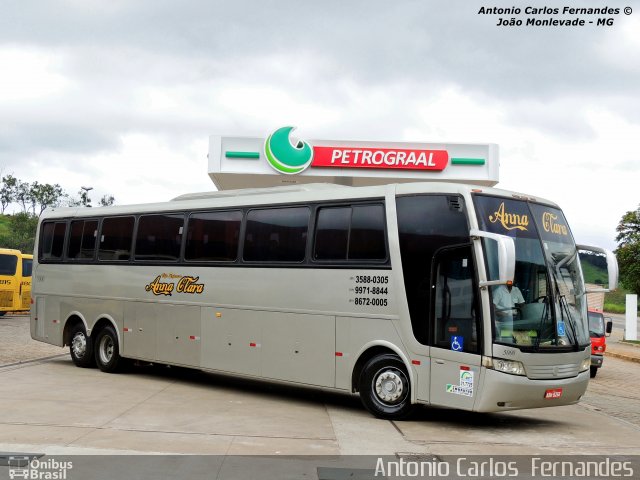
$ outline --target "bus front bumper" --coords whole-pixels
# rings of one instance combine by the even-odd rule
[[[603,362],[603,355],[596,355],[592,354],[591,357],[591,366],[600,368],[602,366]]]
[[[582,372],[576,377],[560,379],[533,380],[523,376],[506,374],[492,369],[486,369],[482,390],[474,405],[473,411],[484,412],[494,412],[521,409],[568,405],[577,403],[586,391],[589,379],[589,371]]]

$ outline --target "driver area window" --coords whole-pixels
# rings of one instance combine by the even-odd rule
[[[432,315],[433,337],[432,346],[460,352],[479,353],[479,347],[480,329],[478,323],[478,311],[475,291],[474,268],[471,245],[444,249],[436,254],[432,276],[432,299],[433,311]]]

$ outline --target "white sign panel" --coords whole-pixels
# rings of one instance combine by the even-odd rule
[[[496,144],[467,144],[395,142],[312,140],[295,139],[292,135],[293,127],[283,127],[264,138],[210,136],[209,174],[219,190],[266,187],[306,183],[331,183],[356,186],[423,181],[444,181],[493,186],[498,182],[498,149]]]

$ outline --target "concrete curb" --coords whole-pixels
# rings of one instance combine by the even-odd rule
[[[605,353],[605,357],[609,356],[612,357],[621,359],[637,363],[640,363],[640,357],[624,354],[607,350]]]

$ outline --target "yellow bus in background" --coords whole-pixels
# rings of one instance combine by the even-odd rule
[[[21,254],[22,260],[22,276],[20,296],[21,296],[21,306],[20,310],[29,312],[31,303],[31,293],[32,273],[33,255],[29,254]]]
[[[31,296],[31,281],[32,263],[33,259],[32,255],[24,254],[17,250],[0,248],[0,316],[4,315],[8,312],[14,312],[27,311],[30,309]]]

